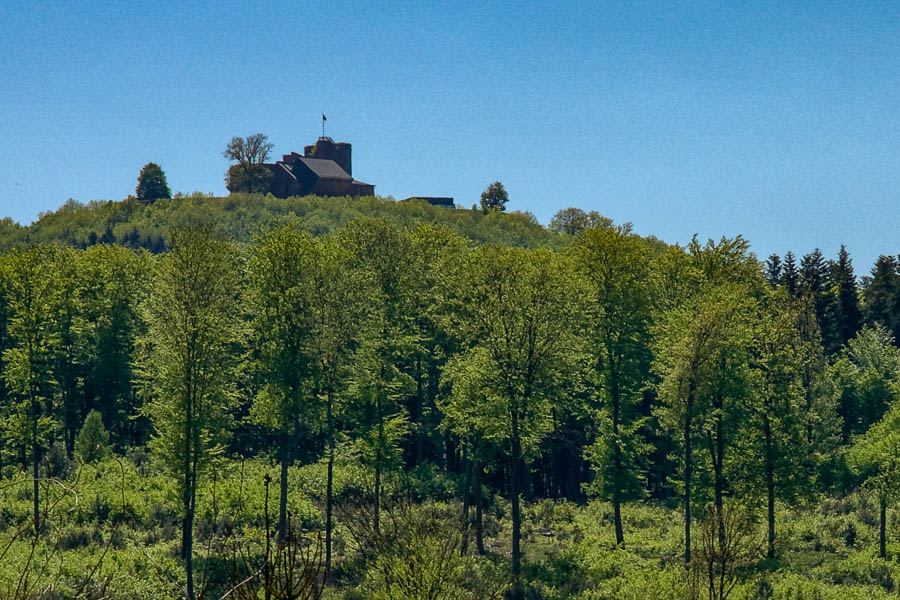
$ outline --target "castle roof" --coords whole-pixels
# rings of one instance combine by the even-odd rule
[[[352,177],[333,160],[310,158],[297,156],[297,161],[302,163],[306,166],[320,179],[324,179],[345,181],[352,182]]]

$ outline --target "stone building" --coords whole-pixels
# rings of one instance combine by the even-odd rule
[[[374,185],[358,181],[352,177],[351,144],[344,142],[335,142],[329,137],[322,136],[314,145],[305,146],[303,156],[295,152],[283,155],[282,161],[266,165],[274,172],[270,191],[275,197],[286,198],[292,196],[314,195],[321,196],[374,196]]]

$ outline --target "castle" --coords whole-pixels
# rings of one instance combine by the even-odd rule
[[[314,145],[305,146],[303,157],[295,152],[283,155],[282,160],[267,165],[273,172],[271,192],[275,197],[284,198],[292,196],[314,195],[321,196],[374,196],[374,185],[359,181],[352,178],[351,143],[335,142],[329,137],[322,136]]]

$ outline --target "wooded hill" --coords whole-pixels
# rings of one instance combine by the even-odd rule
[[[315,235],[331,233],[347,222],[360,217],[380,218],[402,227],[422,222],[445,226],[478,243],[492,243],[517,247],[560,246],[564,241],[557,235],[541,226],[532,214],[515,212],[508,213],[438,207],[422,201],[401,202],[375,197],[358,198],[310,196],[286,199],[250,194],[235,194],[225,197],[214,197],[197,194],[144,203],[132,198],[121,201],[96,201],[84,204],[71,200],[55,211],[42,213],[31,226],[22,226],[8,219],[0,220],[0,250],[20,242],[43,243],[58,242],[82,249],[99,243],[120,245],[135,249],[143,248],[157,254],[165,249],[169,228],[194,224],[213,224],[216,230],[229,239],[246,243],[256,231],[294,219],[301,229]]]
[[[10,598],[95,598],[567,598],[888,598],[899,575],[895,506],[900,476],[900,352],[895,344],[900,288],[896,259],[882,257],[861,289],[845,248],[830,262],[818,252],[758,262],[742,238],[667,246],[602,219],[561,211],[552,232],[525,215],[456,210],[373,199],[291,199],[234,196],[226,199],[182,198],[153,203],[70,204],[11,235],[25,241],[0,254],[0,582]],[[89,239],[102,226],[107,241],[167,236],[159,255]]]

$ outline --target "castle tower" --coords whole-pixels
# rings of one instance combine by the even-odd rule
[[[309,145],[304,147],[304,157],[317,159],[332,160],[338,164],[347,174],[352,176],[352,167],[351,144],[344,142],[335,143],[330,137],[320,137],[317,141],[315,145]]]

